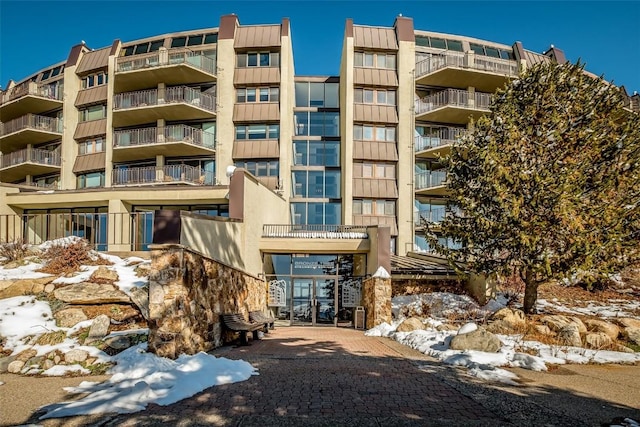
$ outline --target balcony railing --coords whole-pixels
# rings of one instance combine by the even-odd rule
[[[123,93],[117,94],[114,98],[114,110],[121,110],[149,106],[165,105],[173,103],[186,103],[213,112],[215,111],[216,103],[216,97],[185,86],[179,86],[177,87],[171,87],[164,89],[155,89]]]
[[[62,123],[59,119],[31,114],[27,114],[5,123],[0,123],[0,136],[4,136],[29,128],[44,131],[58,133],[62,133]]]
[[[23,149],[11,153],[5,154],[0,157],[0,168],[5,168],[28,162],[54,166],[61,166],[60,152],[40,149]]]
[[[215,147],[215,135],[196,128],[184,125],[172,125],[161,128],[156,128],[158,127],[116,131],[114,133],[114,147],[123,147],[147,145],[175,142],[183,142],[214,149]]]
[[[444,220],[447,214],[446,206],[440,206],[442,207],[433,208],[429,210],[423,210],[416,212],[414,220],[416,226],[421,226],[423,219],[431,223],[438,223]]]
[[[201,185],[211,182],[212,174],[194,166],[186,165],[168,165],[161,167],[152,166],[121,169],[114,169],[112,177],[112,181],[113,185],[133,185],[163,183],[183,183]]]
[[[27,81],[4,92],[0,98],[0,105],[25,96],[30,95],[61,101],[63,97],[63,87],[59,84],[38,84],[34,82]]]
[[[416,135],[414,138],[414,151],[419,152],[431,148],[452,144],[460,138],[468,130],[461,128],[439,128],[431,131],[431,134],[426,136],[420,136]]]
[[[469,69],[492,72],[514,77],[518,75],[518,64],[514,61],[505,59],[482,56],[481,55],[448,52],[432,56],[416,63],[416,77],[420,77],[429,74],[446,67],[454,67],[464,69]]]
[[[298,238],[302,239],[309,238],[332,239],[368,239],[367,226],[343,225],[279,225],[265,224],[263,227],[263,237],[276,238]]]
[[[447,89],[427,96],[415,102],[415,110],[416,114],[420,114],[446,106],[453,106],[483,110],[488,110],[492,95],[475,91],[472,98],[467,90]]]
[[[188,49],[178,48],[179,49],[162,50],[150,53],[118,58],[116,68],[116,73],[132,71],[170,65],[185,64],[189,65],[213,75],[216,73],[216,60],[206,56],[199,52],[195,52]]]
[[[445,171],[429,171],[415,174],[415,189],[417,190],[436,187],[444,185],[447,175]]]

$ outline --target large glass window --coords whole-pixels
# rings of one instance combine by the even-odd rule
[[[291,204],[291,212],[293,223],[300,225],[314,224],[337,225],[341,224],[341,204],[334,202],[295,202]]]
[[[80,110],[79,115],[79,121],[81,122],[101,119],[106,118],[106,105],[94,105],[96,106],[91,106],[84,109]]]
[[[396,91],[394,90],[375,89],[367,88],[356,88],[354,91],[354,101],[357,103],[384,105],[396,106]]]
[[[426,36],[416,36],[415,39],[416,46],[437,48],[438,49],[445,49],[459,52],[463,52],[462,42],[459,40],[452,40]]]
[[[268,139],[279,139],[279,124],[257,124],[255,125],[236,125],[236,140],[245,140]]]
[[[295,82],[295,89],[296,107],[312,107],[335,108],[339,108],[339,83],[313,82]]]
[[[82,174],[77,175],[77,188],[85,188],[104,187],[105,183],[105,175],[104,171],[98,171]]]
[[[292,172],[292,189],[293,197],[302,198],[340,198],[340,171],[329,171],[296,171]]]
[[[340,141],[306,140],[294,140],[294,165],[299,166],[340,166]]]
[[[354,134],[353,136],[354,140],[377,141],[392,142],[396,141],[396,127],[389,127],[369,125],[365,125],[355,124],[354,127]]]
[[[314,111],[294,112],[294,127],[296,136],[339,136],[339,112]]]

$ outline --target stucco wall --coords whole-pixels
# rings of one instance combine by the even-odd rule
[[[175,358],[182,354],[194,354],[200,351],[207,351],[220,346],[236,337],[228,331],[223,332],[220,316],[226,313],[241,313],[248,319],[248,311],[265,310],[267,293],[266,282],[177,245],[155,248],[152,252],[152,267],[149,284],[149,351],[163,357]]]

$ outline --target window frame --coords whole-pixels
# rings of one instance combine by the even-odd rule
[[[354,89],[354,102],[359,104],[391,106],[397,106],[397,91],[393,89],[368,88],[364,87],[358,87]],[[384,94],[385,102],[379,102],[379,96]],[[393,100],[393,102],[389,102],[390,96]]]
[[[354,140],[362,141],[391,142],[395,143],[397,136],[397,130],[396,126],[380,126],[368,124],[354,124],[353,135]],[[379,130],[381,131],[383,128],[385,133],[385,138],[381,139],[377,138]],[[371,136],[370,138],[365,136],[370,132]],[[391,135],[393,136],[391,139]]]
[[[275,68],[280,66],[280,51],[249,51],[247,52],[240,52],[236,53],[236,68]]]
[[[279,123],[253,123],[251,124],[236,124],[234,128],[235,133],[234,140],[239,141],[266,140],[275,140],[279,139],[280,134]],[[260,134],[264,133],[265,138],[252,138],[248,137],[252,134],[252,130],[254,135],[258,134],[258,127],[264,127],[264,132],[260,132]],[[237,138],[240,134],[239,130],[243,130],[242,134],[245,136],[242,138]]]
[[[98,153],[105,151],[106,138],[101,136],[102,137],[97,137],[85,140],[78,142],[78,155],[84,155]]]
[[[364,51],[356,51],[354,54],[354,67],[359,68],[369,68],[393,70],[397,70],[397,54],[393,53]],[[381,60],[383,56],[385,60]],[[384,62],[383,66],[380,65]]]
[[[279,102],[279,87],[261,86],[263,87],[244,87],[236,89],[236,103],[242,104],[247,103],[275,103]],[[261,99],[262,96],[261,91],[266,91],[267,95],[267,100],[263,101]],[[252,101],[249,100],[249,91],[254,91],[254,100]]]

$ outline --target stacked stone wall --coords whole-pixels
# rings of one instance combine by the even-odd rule
[[[363,305],[365,309],[365,313],[366,329],[370,329],[384,322],[391,323],[391,296],[392,292],[391,279],[372,277],[365,280],[363,284]]]

